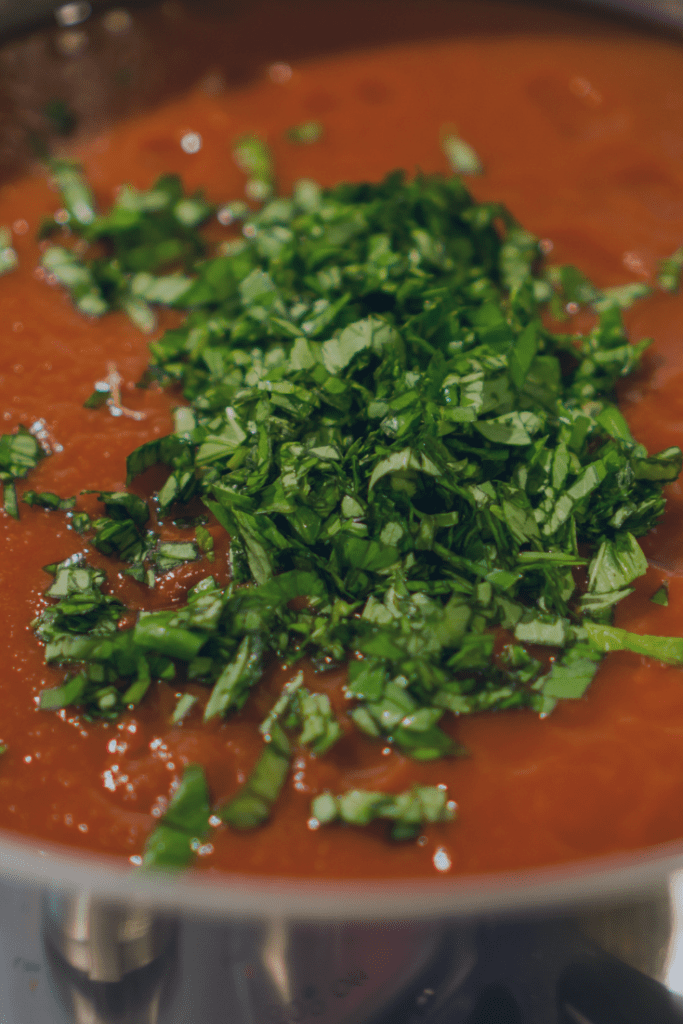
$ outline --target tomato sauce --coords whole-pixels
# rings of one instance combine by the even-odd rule
[[[667,39],[569,14],[529,13],[515,4],[346,4],[346,16],[367,19],[352,35],[338,8],[329,5],[329,25],[345,25],[339,53],[307,57],[282,9],[314,36],[321,5],[302,4],[255,6],[234,16],[229,52],[245,50],[260,73],[247,82],[231,83],[228,62],[187,92],[73,146],[104,206],[123,180],[145,188],[162,172],[179,171],[190,190],[203,185],[216,202],[243,196],[244,178],[230,157],[231,141],[243,132],[259,132],[273,147],[281,190],[305,175],[329,186],[342,180],[375,179],[397,167],[447,172],[438,136],[450,124],[475,147],[486,169],[470,184],[478,199],[502,200],[525,226],[545,240],[553,261],[573,261],[603,286],[653,278],[658,262],[683,242],[683,48]],[[627,653],[608,656],[585,699],[564,702],[544,721],[528,712],[498,713],[454,720],[453,732],[472,752],[468,759],[419,764],[362,737],[348,735],[322,759],[299,753],[271,824],[248,834],[215,827],[196,864],[202,870],[335,877],[425,876],[515,869],[640,848],[683,838],[683,672]],[[39,691],[60,682],[64,672],[47,667],[29,624],[43,606],[48,578],[40,567],[84,548],[61,515],[22,505],[19,523],[0,513],[1,739],[9,748],[0,761],[0,829],[135,860],[187,762],[203,763],[216,802],[234,793],[253,766],[260,742],[256,728],[288,673],[276,666],[240,714],[206,727],[192,714],[180,728],[168,725],[177,695],[173,686],[159,682],[141,706],[114,723],[86,723],[73,708],[56,714],[37,709]],[[11,225],[21,267],[0,281],[0,408],[2,433],[42,420],[53,451],[20,487],[72,495],[84,489],[122,489],[128,451],[169,431],[177,394],[134,388],[147,363],[147,339],[117,313],[94,323],[77,313],[65,292],[44,280],[36,234],[41,219],[59,200],[39,169],[0,188],[0,224]],[[641,372],[623,384],[620,401],[635,437],[652,451],[683,442],[682,296],[654,295],[627,314],[632,337],[655,336]],[[308,828],[310,799],[323,789],[376,788],[398,792],[414,783],[447,785],[460,810],[453,825],[429,827],[418,841],[390,843],[379,828]],[[683,635],[683,486],[669,486],[667,515],[644,544],[651,568],[617,612],[616,624],[640,632]],[[151,599],[142,586],[110,571],[111,588],[133,609],[181,602],[188,586],[210,571],[226,581],[224,542],[214,566],[200,562],[161,580]],[[146,414],[139,422],[82,406],[113,358],[124,381],[123,403]],[[305,685],[328,694],[343,721],[342,673],[308,674]],[[288,127],[315,117],[325,134],[311,146],[295,146],[283,137]],[[648,601],[664,579],[670,585],[667,609]],[[199,134],[202,146],[189,154],[180,144],[189,131]],[[195,31],[198,68],[207,66]],[[283,42],[275,63],[279,25]]]

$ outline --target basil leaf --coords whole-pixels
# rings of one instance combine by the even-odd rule
[[[11,272],[17,268],[19,264],[18,256],[12,245],[12,237],[11,230],[5,227],[0,226],[0,276],[4,275]]]
[[[333,713],[329,697],[325,694],[310,693],[301,689],[298,696],[297,707],[298,715],[302,729],[299,740],[302,745],[309,747],[312,753],[322,757],[343,735],[342,729]]]
[[[454,134],[450,133],[442,136],[442,147],[446,156],[451,169],[455,174],[478,175],[483,174],[483,166],[475,150],[466,142]]]
[[[231,707],[240,707],[244,704],[250,688],[261,676],[263,646],[259,638],[246,635],[242,641],[238,649],[234,660],[224,667],[215,683],[204,712],[204,722],[219,716],[224,716]]]
[[[163,817],[164,824],[194,834],[202,835],[207,829],[210,812],[209,795],[203,769],[198,764],[190,764],[185,768],[181,782],[174,794]]]
[[[60,686],[41,691],[39,707],[43,710],[56,710],[79,703],[80,699],[86,688],[88,680],[84,673],[79,673]]]
[[[672,665],[683,665],[683,638],[666,636],[658,636],[634,634],[616,627],[590,622],[586,622],[584,627],[590,640],[597,649],[604,652],[627,650]]]
[[[681,269],[683,268],[683,247],[679,247],[674,253],[660,262],[657,274],[657,283],[662,290],[669,292],[677,292],[680,286]]]
[[[303,685],[304,677],[303,672],[298,672],[294,677],[285,684],[280,695],[267,716],[258,728],[266,741],[269,739],[271,730],[274,726],[283,716]]]
[[[93,194],[78,164],[70,160],[53,158],[49,162],[48,166],[54,180],[60,190],[65,209],[76,226],[82,227],[91,224],[96,218],[96,208]]]
[[[267,146],[258,136],[246,134],[240,137],[233,143],[233,155],[236,162],[242,171],[248,175],[247,190],[248,197],[254,200],[263,201],[269,198],[273,194],[275,186],[274,170],[271,156]]]
[[[231,800],[218,810],[218,814],[224,822],[234,828],[241,829],[253,828],[265,823],[270,816],[273,805],[277,799],[289,772],[291,755],[289,742],[279,726],[275,725],[272,730],[269,741],[265,743],[263,750],[245,784]]]
[[[393,822],[390,834],[392,838],[402,840],[415,838],[426,824],[436,824],[454,820],[456,812],[454,803],[450,801],[445,790],[439,787],[425,787],[415,786],[410,790],[396,795],[374,791],[352,790],[338,796],[325,792],[314,799],[311,806],[312,817],[321,825],[327,825],[337,820],[351,825],[365,826],[376,820],[388,819]]]
[[[70,511],[75,507],[76,501],[76,497],[71,497],[63,499],[51,492],[42,492],[40,493],[30,490],[25,492],[22,497],[22,501],[30,506],[36,506],[53,511]]]
[[[200,765],[190,764],[185,768],[180,785],[173,795],[159,825],[152,831],[147,840],[142,861],[142,868],[182,868],[188,866],[194,858],[196,847],[208,831],[210,810],[208,790],[203,770]]]
[[[171,719],[172,724],[177,725],[181,723],[197,702],[196,696],[186,693],[179,699]]]
[[[323,126],[317,121],[307,121],[289,128],[286,133],[287,140],[297,145],[310,145],[318,141],[323,137],[324,131]]]
[[[197,655],[206,641],[206,636],[173,624],[173,614],[166,612],[141,613],[133,631],[133,637],[137,646],[144,651],[148,650],[171,657],[189,661]]]
[[[594,648],[587,644],[577,644],[560,659],[553,663],[548,673],[540,677],[535,684],[535,688],[541,690],[546,698],[559,699],[578,699],[584,696],[599,667],[600,659]]]

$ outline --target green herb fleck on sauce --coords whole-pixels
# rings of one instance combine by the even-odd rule
[[[290,127],[286,133],[286,138],[291,142],[298,145],[310,145],[320,140],[324,134],[323,126],[317,121],[312,120]]]

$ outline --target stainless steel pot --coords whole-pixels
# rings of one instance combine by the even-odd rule
[[[451,1021],[471,1019],[476,998],[453,1010],[452,995],[473,971],[484,929],[518,926],[520,921],[552,913],[567,918],[591,911],[593,919],[557,944],[550,925],[539,926],[548,948],[555,949],[554,973],[600,946],[629,957],[615,938],[615,922],[627,918],[627,933],[655,935],[656,956],[646,964],[630,951],[631,964],[654,976],[662,971],[662,951],[678,932],[671,917],[670,891],[678,892],[676,872],[683,871],[683,850],[680,844],[656,848],[638,854],[547,869],[481,877],[425,880],[402,887],[392,883],[308,882],[235,876],[221,881],[134,874],[115,862],[5,835],[0,838],[0,874],[13,883],[45,892],[42,910],[47,946],[59,985],[67,988],[74,1022],[162,1020],[165,990],[173,986],[178,959],[178,920],[185,926],[185,959],[192,961],[192,934],[205,959],[193,967],[215,991],[214,1007],[229,999],[231,1019],[257,1024],[317,1017],[325,1024],[379,1019],[409,993],[415,1015],[427,1008],[435,1021],[448,1005]],[[23,138],[33,129],[43,90],[58,80],[73,93],[73,104],[88,131],[128,111],[78,87],[78,61],[92,75],[92,56],[79,56],[78,37],[109,4],[70,3],[57,8],[40,0],[0,0],[0,30],[16,32],[44,15],[55,20],[63,46],[48,54],[37,37],[28,37],[0,60],[5,96],[13,115],[0,130],[0,171],[8,172],[30,156]],[[683,28],[683,1],[652,2],[606,1],[602,5],[679,29]],[[170,86],[183,85],[182,59],[170,72],[160,65],[145,69],[147,85],[134,100],[144,106]],[[103,992],[123,983],[129,1004],[103,1008]],[[210,1015],[199,999],[185,1018],[188,1024],[229,1018]],[[117,41],[114,34],[104,42],[106,61],[116,61]],[[628,909],[595,917],[595,908],[617,904]],[[439,991],[423,980],[439,970]],[[644,925],[642,906],[648,906],[651,917]]]

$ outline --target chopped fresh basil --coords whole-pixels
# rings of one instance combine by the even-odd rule
[[[197,701],[197,697],[188,693],[181,695],[171,718],[172,724],[176,725],[181,723],[190,711]]]
[[[594,617],[599,617],[596,613],[605,611],[633,591],[630,583],[647,572],[647,561],[635,537],[627,531],[614,534],[614,539],[604,540],[590,563],[588,589],[582,600],[581,605],[585,612],[590,610]]]
[[[78,166],[70,161],[51,160],[48,166],[61,193],[71,232],[80,234],[87,246],[103,246],[113,254],[108,257],[86,254],[58,245],[48,247],[42,257],[42,266],[69,290],[77,307],[86,315],[99,316],[110,310],[121,309],[139,329],[149,333],[156,327],[156,316],[152,304],[179,305],[201,285],[175,268],[191,264],[205,254],[205,244],[197,229],[215,211],[200,192],[187,197],[177,176],[164,174],[148,191],[139,191],[128,185],[121,189],[108,215],[100,215],[91,191]],[[87,407],[96,407],[103,402],[96,391],[86,403]],[[60,225],[54,222],[51,229],[47,225],[43,233],[48,234]]]
[[[65,209],[69,217],[69,222],[78,227],[84,227],[93,223],[96,217],[96,206],[93,194],[83,175],[79,165],[70,160],[54,158],[48,161],[49,170],[56,184],[60,190]]]
[[[662,290],[669,292],[677,292],[680,286],[681,274],[683,266],[683,246],[681,246],[671,255],[660,262],[657,275],[657,283]]]
[[[151,561],[157,575],[172,571],[183,564],[197,560],[200,553],[197,545],[192,542],[163,542],[158,544],[151,556]]]
[[[83,672],[73,676],[60,686],[42,690],[40,694],[40,701],[39,705],[42,710],[56,710],[79,703],[82,696],[88,684],[88,678]]]
[[[83,404],[83,408],[93,409],[97,409],[102,407],[107,404],[110,394],[109,386],[103,382],[98,387],[97,384],[95,390]]]
[[[248,198],[261,202],[270,198],[274,192],[275,184],[274,169],[269,149],[257,135],[243,135],[233,143],[233,157],[240,168],[248,177],[246,192]]]
[[[34,468],[45,454],[34,436],[22,426],[16,433],[7,435],[0,435],[0,481],[3,485],[5,512],[14,518],[19,520],[19,513],[16,490],[14,480],[24,478],[30,470]]]
[[[92,521],[86,513],[73,513],[72,526],[79,534],[92,531],[91,540],[93,546],[103,554],[131,563],[124,573],[153,588],[157,576],[173,571],[181,565],[200,558],[200,546],[191,541],[179,542],[160,542],[156,533],[146,528],[150,515],[147,503],[139,497],[128,492],[102,492],[97,495],[104,505],[107,515]],[[28,503],[61,510],[72,509],[76,499],[60,499],[55,495],[27,492],[24,499]],[[207,544],[207,549],[211,554],[211,547]]]
[[[194,859],[193,841],[197,838],[185,832],[160,823],[151,833],[148,837],[145,846],[141,865],[143,869],[150,869],[159,868],[167,870],[178,870],[188,867]]]
[[[163,823],[189,833],[202,834],[206,829],[210,811],[208,791],[203,771],[199,765],[188,765],[185,770],[179,787],[174,794],[163,817]]]
[[[136,646],[145,651],[149,650],[172,658],[189,661],[196,657],[206,641],[206,635],[173,624],[174,615],[164,612],[141,613],[134,629],[133,640]]]
[[[286,736],[279,726],[275,725],[272,729],[255,766],[244,785],[233,798],[218,810],[219,817],[227,824],[236,829],[249,829],[265,823],[270,816],[272,807],[277,798],[289,772],[291,757],[291,748]]]
[[[3,492],[4,494],[4,511],[10,516],[15,519],[19,520],[19,512],[16,488],[13,480],[7,480],[4,484]]]
[[[633,282],[625,285],[611,287],[604,290],[598,299],[593,301],[594,308],[599,312],[612,306],[624,309],[630,308],[634,302],[651,294],[652,290],[650,286],[643,282]]]
[[[324,131],[323,126],[317,121],[312,120],[290,127],[286,133],[286,138],[291,142],[298,145],[309,145],[318,141],[323,137]]]
[[[676,480],[681,471],[683,457],[680,448],[673,446],[647,458],[645,452],[634,454],[631,463],[634,474],[637,479],[666,482],[671,482]]]
[[[296,714],[301,725],[301,732],[298,741],[318,756],[325,754],[343,735],[342,729],[333,713],[329,697],[325,694],[311,693],[305,690],[300,690],[298,694]]]
[[[393,839],[401,840],[412,839],[419,835],[424,825],[448,822],[454,820],[456,813],[455,805],[449,799],[444,787],[415,786],[410,790],[396,795],[374,791],[352,790],[338,796],[325,792],[314,799],[311,806],[312,817],[320,825],[326,825],[338,820],[351,825],[364,826],[375,820],[384,819],[392,822],[390,833]]]
[[[173,795],[159,825],[154,829],[147,839],[142,862],[142,869],[156,868],[177,869],[185,867],[192,862],[198,845],[208,832],[210,811],[209,794],[203,770],[198,764],[190,764],[185,768],[180,785]]]
[[[91,521],[89,515],[84,512],[73,512],[70,516],[71,526],[78,534],[83,534],[89,530],[91,526]]]
[[[84,314],[97,317],[101,316],[111,308],[104,296],[102,288],[93,268],[85,266],[71,251],[60,246],[52,245],[44,251],[41,262],[44,269],[69,290],[78,309]]]
[[[194,524],[200,502],[215,523],[196,525],[196,542],[162,542],[149,528],[149,506],[129,491],[99,494],[105,514],[84,527],[94,548],[127,563],[126,571],[142,583],[202,552],[211,557],[216,529],[228,532],[231,584],[223,589],[208,575],[173,609],[140,613],[133,628],[118,628],[123,609],[103,588],[104,575],[81,561],[55,566],[49,605],[34,623],[49,662],[74,667],[44,706],[80,705],[89,716],[113,717],[144,698],[154,680],[178,676],[206,689],[205,720],[235,713],[245,706],[270,656],[291,667],[292,677],[260,728],[268,741],[249,779],[219,815],[237,829],[265,822],[290,769],[290,738],[322,757],[343,733],[326,695],[305,690],[296,663],[307,656],[319,670],[348,661],[348,714],[355,729],[420,761],[467,753],[451,735],[450,716],[522,707],[547,715],[557,700],[582,698],[605,650],[627,648],[678,664],[682,639],[635,637],[609,625],[614,608],[647,568],[638,540],[656,524],[664,509],[663,487],[679,475],[683,457],[678,447],[651,455],[636,442],[614,402],[615,383],[635,369],[650,341],[629,342],[620,311],[648,290],[640,283],[600,292],[575,267],[545,267],[539,242],[499,204],[475,202],[459,177],[389,175],[379,183],[342,184],[326,191],[310,180],[299,181],[291,196],[274,198],[273,162],[263,142],[250,134],[234,143],[235,158],[248,177],[248,196],[264,205],[252,214],[242,202],[219,208],[219,223],[244,219],[242,237],[211,249],[198,228],[214,211],[200,193],[188,197],[176,176],[164,176],[148,192],[124,187],[109,213],[99,213],[75,165],[55,167],[76,248],[49,246],[42,260],[86,314],[124,308],[142,331],[150,330],[156,303],[186,310],[185,320],[150,343],[151,366],[144,380],[177,387],[184,396],[169,436],[145,443],[127,457],[128,483],[155,464],[168,467],[168,477],[154,499],[159,513]],[[451,814],[444,792],[419,787],[406,794],[321,795],[318,821],[390,819],[397,838]],[[599,310],[595,326],[583,336],[553,333],[543,313],[573,313],[582,303]],[[462,173],[479,173],[481,164],[469,146],[450,134],[443,139],[449,159]],[[165,819],[152,840],[162,850],[188,850],[187,834]],[[22,433],[0,442],[0,473],[12,503],[12,445],[28,445]],[[515,639],[494,656],[494,636],[502,630]],[[195,701],[185,694],[172,718],[179,723]],[[572,569],[588,565],[588,585],[579,588]],[[550,661],[535,657],[528,645],[546,647]]]
[[[562,657],[554,661],[549,671],[538,679],[534,685],[543,695],[545,700],[576,699],[583,697],[594,677],[599,666],[600,658],[590,644],[578,643],[573,647],[569,648]],[[545,705],[540,709],[546,713],[550,709]]]
[[[54,579],[46,594],[57,602],[47,607],[32,624],[37,636],[46,644],[45,657],[49,663],[82,666],[81,671],[67,677],[62,685],[41,692],[40,705],[41,709],[54,709],[73,705],[82,707],[87,717],[115,719],[125,708],[138,703],[144,698],[153,678],[168,678],[174,674],[173,663],[150,653],[142,646],[133,646],[131,634],[118,632],[118,623],[126,608],[112,595],[103,594],[104,574],[86,564],[81,556],[75,556],[58,565],[47,567]]]
[[[196,541],[200,551],[204,554],[208,561],[212,562],[215,560],[214,547],[214,538],[208,529],[201,524],[196,527],[195,531]]]
[[[683,665],[683,638],[668,636],[659,636],[635,634],[613,626],[587,621],[583,624],[589,639],[598,650],[606,653],[612,651],[627,650],[672,665]]]
[[[36,506],[53,511],[70,511],[75,507],[76,501],[76,497],[62,498],[51,492],[42,492],[40,493],[30,490],[25,492],[22,497],[22,501],[31,506]]]
[[[455,174],[478,175],[483,174],[483,166],[479,157],[471,145],[453,133],[447,133],[442,136],[442,146],[450,167]]]
[[[290,680],[285,684],[279,697],[266,718],[259,727],[259,730],[266,740],[269,738],[271,730],[274,726],[285,713],[302,686],[304,679],[303,672],[300,671]]]
[[[303,687],[304,673],[300,671],[284,685],[281,694],[266,718],[259,727],[264,738],[268,738],[276,722],[283,720],[289,728],[300,728],[299,742],[317,755],[325,754],[343,734],[341,727],[333,714],[329,698],[326,694],[311,693]]]
[[[259,639],[246,635],[242,641],[238,649],[234,660],[225,665],[214,685],[204,712],[204,720],[208,721],[215,717],[224,715],[231,706],[239,708],[245,703],[250,689],[258,680],[262,672],[262,662],[263,644]]]
[[[16,269],[18,265],[18,257],[12,243],[12,234],[10,229],[5,227],[0,226],[0,276],[8,273]]]

